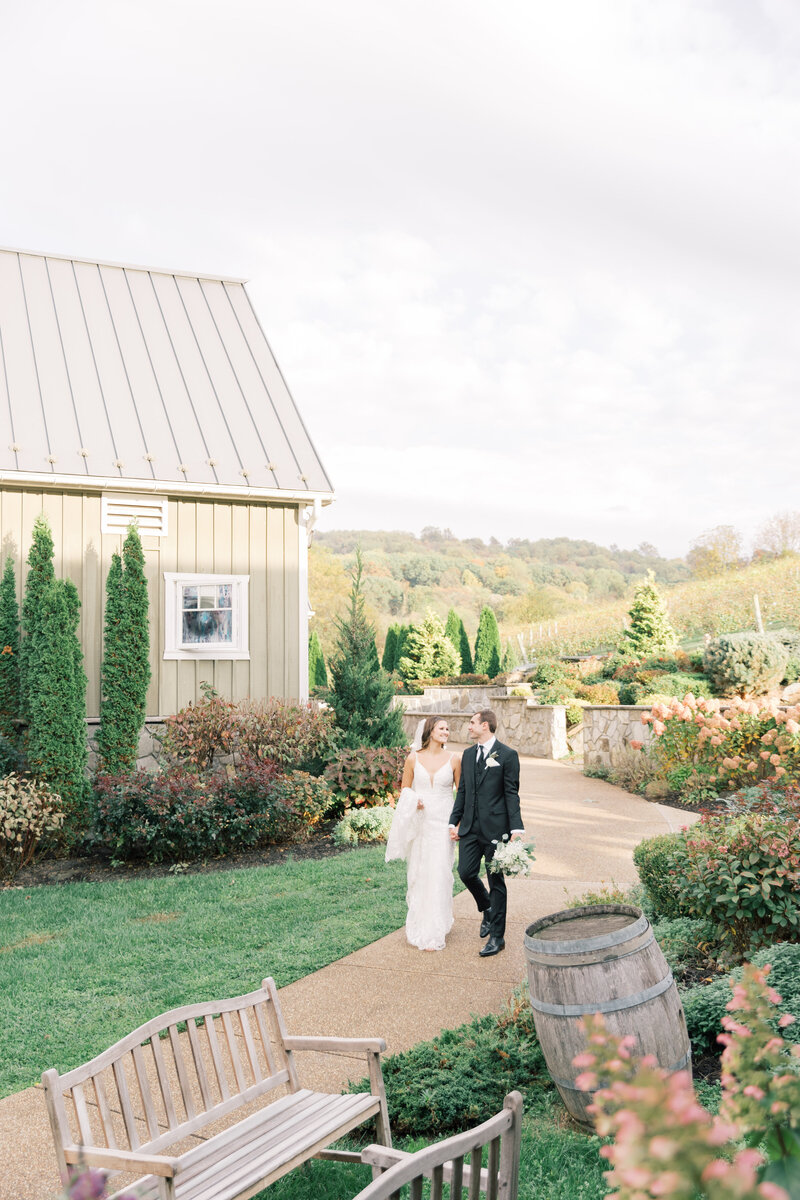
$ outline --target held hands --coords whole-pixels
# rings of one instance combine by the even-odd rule
[[[420,810],[424,809],[424,805],[423,801],[420,797],[417,802],[417,809]]]
[[[459,841],[458,828],[454,826],[449,826],[449,832],[451,840],[455,841]]]

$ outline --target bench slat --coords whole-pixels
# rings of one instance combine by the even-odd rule
[[[176,1024],[171,1024],[168,1028],[169,1038],[176,1069],[184,1108],[187,1117],[190,1121],[196,1114],[192,1095]]]
[[[500,1137],[495,1137],[489,1144],[489,1149],[487,1166],[488,1184],[486,1191],[486,1200],[498,1200],[498,1174],[500,1159]]]
[[[115,1081],[125,1128],[131,1150],[137,1150],[140,1145],[136,1123],[131,1103],[127,1081],[124,1069],[124,1060],[120,1059],[113,1063],[113,1073]]]
[[[273,978],[264,979],[264,986],[268,990],[273,1006],[273,1012],[279,1035],[283,1048],[286,1068],[289,1074],[290,1086],[293,1091],[298,1090],[300,1086],[297,1074],[293,1053],[285,1046],[285,1040],[288,1035]]]
[[[92,1145],[94,1140],[82,1084],[76,1084],[71,1091],[72,1099],[79,1132],[79,1140],[85,1144]]]
[[[237,1087],[240,1092],[245,1090],[245,1082],[230,1013],[225,1011],[222,1015],[223,1027],[228,1045],[229,1053],[233,1067]]]
[[[153,1035],[150,1040],[150,1045],[154,1060],[161,1094],[164,1105],[167,1122],[170,1129],[175,1129],[179,1124],[172,1097],[170,1083],[168,1076],[160,1039],[157,1035]]]
[[[256,1050],[247,1009],[243,1008],[238,1011],[238,1017],[247,1054],[253,1076],[253,1081],[258,1082],[262,1077],[262,1073]]]
[[[117,1144],[113,1126],[113,1120],[108,1102],[104,1079],[100,1073],[91,1078],[107,1149],[117,1149]]]
[[[469,1200],[480,1200],[482,1148],[479,1146],[472,1149],[470,1156],[470,1180],[468,1194]]]
[[[230,1093],[213,1017],[205,1017],[204,1026],[217,1082],[222,1100],[229,1099]]]
[[[159,1132],[158,1121],[151,1093],[149,1080],[141,1047],[135,1047],[132,1052],[134,1067],[140,1095],[145,1115],[149,1138],[155,1138]]]
[[[274,1073],[276,1069],[274,1057],[270,1040],[266,1014],[266,1004],[259,1003],[254,1005],[258,1030],[270,1073]]]
[[[213,1102],[210,1091],[208,1078],[202,1056],[198,1032],[193,1018],[187,1022],[187,1030],[193,1059],[200,1089],[203,1107],[206,1111],[213,1106]]]

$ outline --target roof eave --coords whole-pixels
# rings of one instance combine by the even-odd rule
[[[141,492],[179,497],[227,500],[250,500],[273,501],[284,504],[312,504],[316,501],[326,506],[334,501],[336,494],[332,491],[299,489],[297,490],[183,482],[58,474],[0,470],[0,484],[41,487],[47,490]]]

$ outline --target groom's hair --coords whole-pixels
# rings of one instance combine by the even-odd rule
[[[497,718],[495,712],[490,709],[479,710],[478,715],[480,723],[484,723],[488,724],[491,733],[495,733],[497,728]]]

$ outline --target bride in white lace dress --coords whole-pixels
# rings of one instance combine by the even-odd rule
[[[405,762],[401,792],[387,844],[386,859],[407,858],[407,897],[408,913],[405,926],[407,941],[421,950],[433,951],[444,949],[446,936],[453,924],[453,875],[454,843],[450,837],[448,823],[453,803],[453,790],[460,778],[460,755],[448,753],[445,746],[450,733],[447,723],[443,718],[430,717],[425,721],[421,731],[419,748],[411,752]]]

